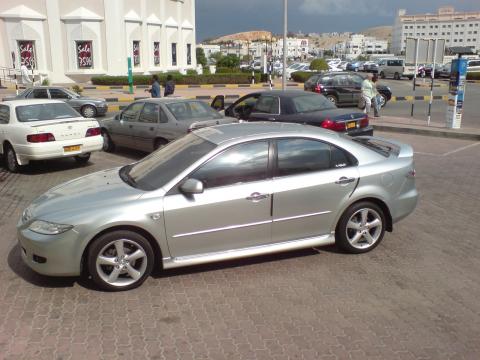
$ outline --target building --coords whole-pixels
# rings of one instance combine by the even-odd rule
[[[429,14],[407,15],[404,9],[399,10],[395,22],[392,37],[392,49],[396,54],[400,54],[404,52],[407,38],[445,39],[446,47],[464,46],[469,47],[477,53],[480,49],[480,11],[474,12],[456,12],[452,6],[440,7],[436,14]]]
[[[21,64],[32,66],[35,72],[45,76],[53,83],[66,83],[78,81],[87,81],[92,75],[127,75],[127,57],[131,58],[134,73],[145,74],[164,71],[192,69],[196,67],[195,44],[195,0],[19,0],[1,0],[0,5],[0,67],[19,68]]]
[[[212,44],[198,44],[197,47],[202,48],[207,59],[213,54],[221,51],[220,45]]]
[[[384,40],[377,39],[374,37],[368,37],[361,34],[354,34],[350,36],[349,41],[341,42],[337,43],[334,48],[334,52],[339,55],[343,56],[350,59],[355,59],[360,55],[383,54],[388,53],[388,41]]]

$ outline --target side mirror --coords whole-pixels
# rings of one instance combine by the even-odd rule
[[[211,104],[211,107],[216,110],[219,111],[224,110],[225,108],[225,98],[223,95],[219,95],[215,97]]]
[[[185,181],[180,187],[181,192],[186,195],[190,195],[203,193],[204,189],[203,183],[200,181],[196,179],[190,178]]]

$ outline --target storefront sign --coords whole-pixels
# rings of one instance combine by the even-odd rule
[[[160,63],[160,43],[158,42],[154,42],[154,65],[159,65]]]
[[[133,65],[135,66],[139,66],[140,64],[140,41],[133,41]]]
[[[18,41],[19,52],[20,56],[21,65],[26,65],[27,67],[36,68],[35,49],[35,45],[34,41]]]
[[[76,42],[76,46],[77,60],[78,68],[82,69],[87,68],[92,68],[93,66],[93,58],[92,41],[78,41]]]

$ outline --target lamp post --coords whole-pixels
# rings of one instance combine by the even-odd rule
[[[282,85],[282,90],[286,90],[286,74],[287,54],[287,14],[288,0],[284,0],[284,23],[283,44],[283,64]]]

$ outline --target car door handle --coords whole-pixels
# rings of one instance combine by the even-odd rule
[[[261,200],[265,199],[269,197],[269,194],[262,194],[258,192],[255,192],[250,195],[251,196],[246,197],[246,200],[253,201],[253,202],[257,202]]]
[[[353,182],[357,179],[353,178],[342,177],[340,178],[336,181],[335,182],[335,183],[341,185],[345,185]]]

